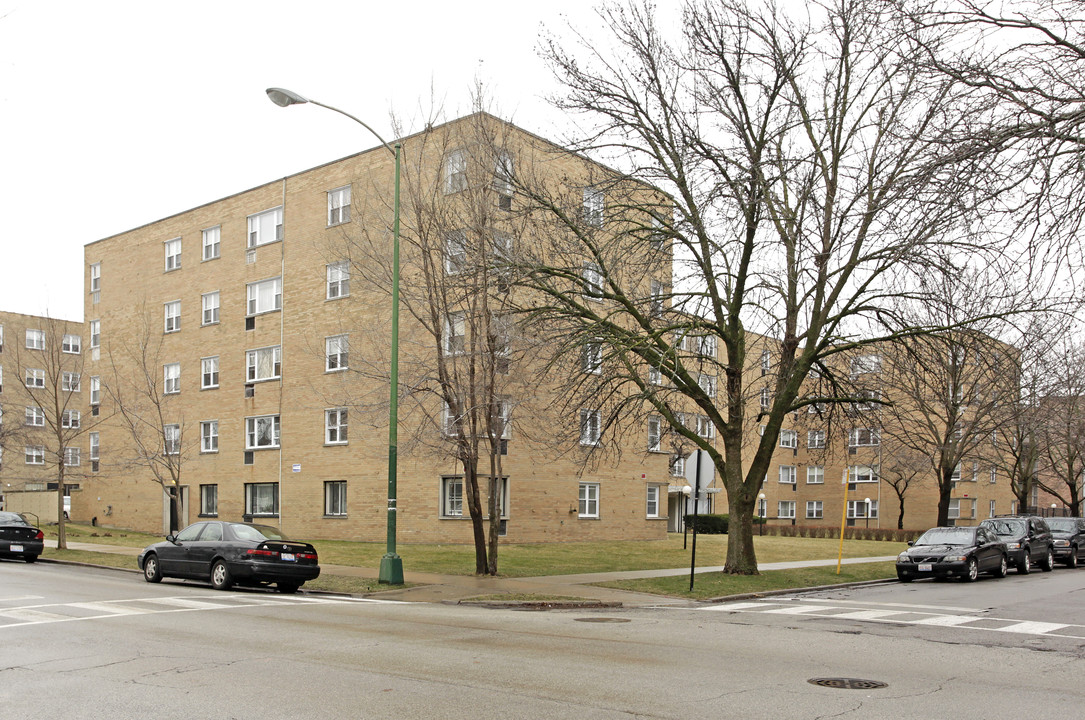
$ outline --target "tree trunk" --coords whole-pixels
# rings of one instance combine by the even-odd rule
[[[949,519],[948,514],[953,486],[951,479],[953,470],[952,468],[940,468],[937,524],[939,527],[948,526]]]
[[[64,497],[65,479],[63,451],[62,450],[61,460],[58,471],[57,505],[58,517],[58,532],[57,549],[67,549],[66,538],[66,521],[64,517]]]
[[[899,511],[897,525],[897,529],[903,529],[903,520],[905,513],[904,500],[904,496],[898,496],[899,504]]]
[[[471,520],[476,559],[475,573],[480,575],[487,574],[487,553],[486,536],[482,513],[477,472],[477,464],[463,458],[463,465],[465,472],[464,490],[469,509]]]

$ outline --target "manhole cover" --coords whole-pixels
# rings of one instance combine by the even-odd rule
[[[630,622],[630,619],[607,617],[588,617],[586,618],[576,618],[575,620],[579,622],[606,623],[623,623]]]
[[[885,688],[888,687],[887,683],[873,680],[850,678],[813,678],[808,680],[809,683],[824,687],[839,689],[865,690]]]

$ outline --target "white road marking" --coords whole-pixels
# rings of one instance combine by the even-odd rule
[[[877,620],[889,617],[900,615],[900,611],[884,610],[861,610],[846,612],[834,615],[833,618],[841,618],[857,620]]]
[[[954,615],[936,615],[912,621],[911,624],[937,626],[956,626],[975,621],[985,619],[980,617],[964,615],[960,616]]]
[[[819,607],[815,607],[790,606],[786,607],[776,608],[764,610],[764,613],[769,614],[799,615],[816,613],[821,611],[825,608]]]
[[[988,611],[983,609],[949,606],[940,606],[917,604],[872,602],[814,598],[798,597],[786,598],[795,601],[818,603],[826,603],[834,605],[849,605],[883,607],[897,607],[917,609],[926,609],[953,612],[958,612],[981,613]]]
[[[0,602],[14,602],[30,600],[43,599],[43,596],[31,595],[25,595],[27,596],[22,596],[0,597]]]
[[[8,609],[0,610],[0,618],[9,618],[14,620],[21,621],[20,624],[27,624],[45,622],[51,622],[68,619],[65,615],[41,611],[29,608],[14,608]]]
[[[93,602],[71,603],[65,605],[65,607],[79,608],[88,610],[108,616],[115,615],[144,614],[146,611],[121,604],[117,601],[104,601],[102,602]]]
[[[1063,629],[1070,626],[1063,624],[1059,624],[1034,621],[1022,621],[1009,626],[998,628],[1000,632],[1013,632],[1031,634],[1044,634]]]

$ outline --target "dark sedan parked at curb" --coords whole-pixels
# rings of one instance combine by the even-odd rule
[[[19,558],[28,563],[35,562],[43,551],[44,534],[41,530],[33,526],[17,513],[0,511],[0,557]]]
[[[993,533],[982,527],[938,527],[926,531],[903,552],[897,557],[896,566],[898,578],[901,582],[910,582],[916,578],[933,577],[939,578],[958,577],[965,581],[975,581],[980,573],[987,572],[999,578],[1006,576],[1008,569],[1008,557],[1005,544]]]
[[[1053,536],[1055,559],[1070,568],[1074,568],[1085,561],[1085,519],[1074,517],[1051,517],[1046,520]]]
[[[1037,564],[1046,572],[1054,569],[1054,544],[1051,532],[1044,518],[1037,516],[1019,515],[1021,516],[1000,516],[983,520],[979,525],[994,532],[1006,544],[1011,564],[1015,565],[1020,574],[1029,574],[1033,566]]]
[[[305,582],[319,576],[320,570],[316,550],[311,544],[288,540],[277,528],[247,523],[206,521],[193,524],[178,533],[146,548],[137,558],[137,563],[147,582],[159,582],[164,577],[186,578],[209,581],[214,589],[225,590],[234,585],[264,585],[275,583],[280,592],[293,593]]]

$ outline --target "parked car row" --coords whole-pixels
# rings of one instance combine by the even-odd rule
[[[1046,571],[1052,571],[1057,561],[1074,568],[1085,559],[1085,518],[1049,518],[1013,515],[988,518],[975,527],[936,527],[925,532],[898,556],[896,563],[897,577],[903,583],[926,577],[945,578],[956,577],[973,582],[983,572],[997,577],[1005,577],[1011,565],[1020,574],[1028,574],[1037,566]]]

